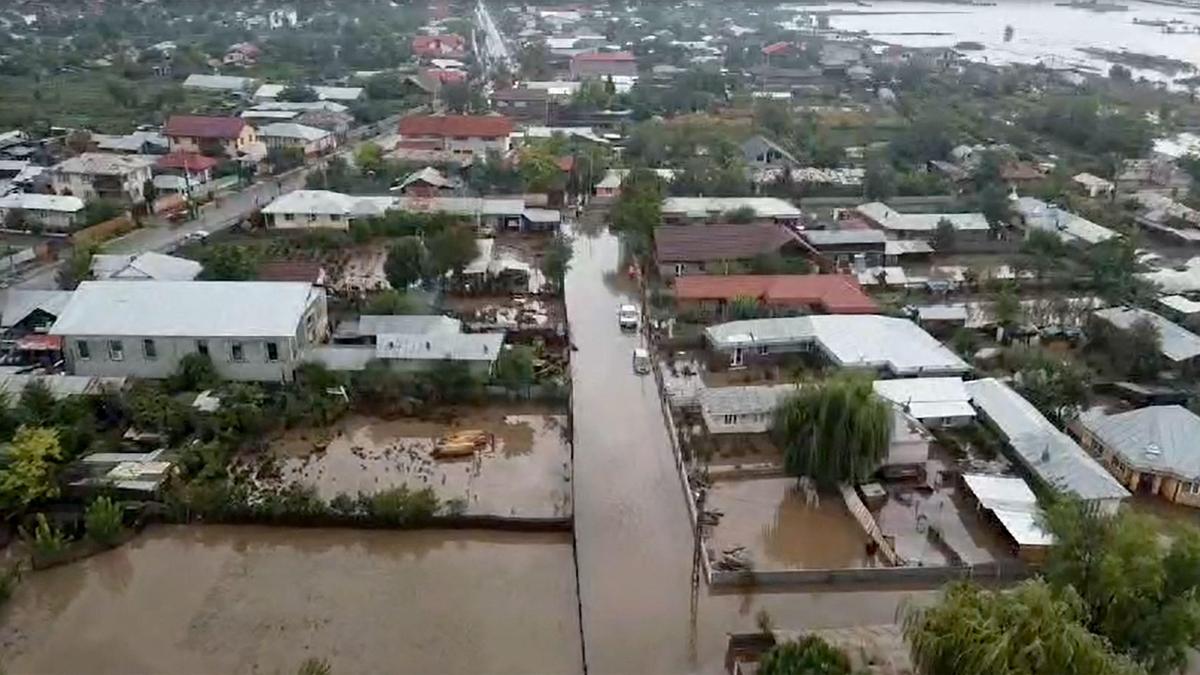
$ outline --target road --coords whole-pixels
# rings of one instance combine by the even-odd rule
[[[475,12],[476,21],[484,35],[483,49],[482,53],[489,68],[494,68],[500,63],[511,72],[516,72],[515,64],[507,45],[484,2],[480,0],[477,4]]]
[[[608,233],[589,235],[576,234],[572,267],[565,286],[572,339],[578,349],[572,358],[575,459],[575,525],[582,621],[588,672],[594,674],[720,673],[727,633],[754,630],[758,609],[766,609],[781,628],[833,627],[894,622],[896,607],[909,593],[894,591],[711,594],[702,586],[693,612],[691,588],[693,541],[688,513],[654,381],[632,373],[631,354],[642,338],[618,330],[615,311],[621,303],[637,302],[637,288],[621,271],[618,238]]]
[[[153,225],[140,228],[103,244],[104,253],[133,254],[148,251],[168,252],[180,244],[186,237],[197,232],[215,233],[232,226],[282,194],[303,188],[308,175],[320,169],[326,159],[319,163],[294,169],[279,176],[263,178],[238,191],[220,194],[216,199],[203,207],[197,218],[178,225]],[[355,151],[363,143],[392,138],[392,134],[377,135],[378,130],[389,130],[395,127],[400,115],[395,115],[373,124],[355,128],[348,133],[352,141],[332,155],[350,159]],[[57,289],[57,271],[62,261],[20,271],[17,280],[10,286],[27,289]]]

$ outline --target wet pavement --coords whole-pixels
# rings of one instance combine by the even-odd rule
[[[114,674],[168,672],[184,675],[215,673],[293,673],[306,657],[328,658],[336,675],[379,673],[580,673],[581,663],[570,539],[564,535],[421,531],[397,532],[222,526],[155,526],[128,545],[78,563],[40,572],[24,581],[5,608],[0,644],[6,672]]]
[[[618,305],[636,299],[635,286],[619,269],[619,243],[613,234],[575,235],[575,255],[567,281],[567,303],[573,341],[579,350],[572,356],[575,454],[575,521],[583,629],[589,673],[638,674],[722,673],[727,633],[755,630],[755,615],[764,608],[778,627],[818,628],[894,622],[898,605],[907,597],[928,597],[927,593],[870,590],[773,593],[709,593],[703,583],[693,606],[691,584],[694,538],[653,378],[635,375],[630,367],[631,352],[641,338],[620,331],[615,320]]]

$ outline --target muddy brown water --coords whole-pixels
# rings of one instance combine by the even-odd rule
[[[131,673],[292,673],[308,655],[328,659],[337,675],[360,673],[580,673],[581,665],[571,546],[569,536],[501,533],[393,532],[220,526],[161,526],[152,528],[129,545],[86,560],[28,576],[3,611],[0,644],[3,666],[11,673],[76,673],[125,675]]]

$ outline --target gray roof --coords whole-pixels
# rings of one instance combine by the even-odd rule
[[[1130,494],[1120,483],[1068,436],[1056,428],[1030,403],[1005,384],[993,378],[968,381],[966,386],[975,407],[995,425],[1026,468],[1050,486],[1070,492],[1085,500],[1106,500],[1127,498]]]
[[[51,168],[54,172],[69,174],[98,175],[111,175],[122,176],[152,167],[158,159],[150,156],[89,152],[67,159]]]
[[[1119,236],[1115,231],[1097,224],[1073,213],[1048,204],[1041,200],[1030,197],[1021,197],[1015,201],[1014,206],[1028,228],[1038,229],[1057,233],[1061,239],[1068,242],[1079,241],[1089,244],[1095,244]]]
[[[375,354],[379,359],[433,361],[447,360],[456,361],[483,361],[494,362],[499,355],[504,339],[504,333],[478,333],[474,334],[402,335],[378,335]]]
[[[258,134],[262,137],[273,137],[295,139],[305,141],[314,141],[322,139],[331,135],[327,130],[302,124],[289,122],[276,122],[262,126],[258,130]]]
[[[294,282],[214,281],[147,281],[135,283],[124,281],[85,281],[80,285],[52,328],[51,334],[67,336],[193,337],[289,337],[295,335],[311,299],[322,291],[307,283]]]
[[[1199,336],[1153,312],[1138,308],[1113,307],[1094,311],[1095,316],[1123,330],[1128,330],[1138,321],[1142,319],[1148,320],[1158,329],[1160,336],[1160,352],[1174,362],[1185,361],[1200,356],[1200,336]]]
[[[114,254],[97,254],[92,257],[91,272],[96,279],[154,280],[167,281],[189,281],[195,279],[203,269],[201,264],[193,260],[150,251],[136,255]]]
[[[796,317],[735,321],[709,327],[706,332],[709,343],[720,350],[731,350],[737,347],[784,346],[815,343],[835,364],[846,367],[872,367],[886,369],[896,375],[962,374],[972,370],[968,364],[910,320],[876,315],[815,315]]]
[[[377,336],[383,334],[396,334],[419,335],[457,333],[461,332],[461,321],[443,315],[362,315],[358,319],[341,322],[337,330],[338,336]]]
[[[878,244],[886,242],[886,234],[882,231],[871,229],[851,229],[847,230],[807,230],[801,233],[801,236],[815,246],[829,246],[863,244]]]
[[[73,291],[9,289],[5,294],[3,304],[0,310],[0,327],[8,328],[20,322],[36,310],[40,310],[50,315],[57,317],[67,305],[72,296]]]
[[[0,390],[5,396],[4,403],[10,407],[17,407],[20,403],[20,395],[30,385],[36,382],[44,386],[56,400],[78,395],[99,395],[107,389],[119,389],[124,386],[125,378],[119,377],[100,377],[82,376],[17,374],[5,373],[0,375]]]
[[[879,226],[887,230],[931,233],[935,231],[939,222],[945,220],[950,222],[954,230],[963,231],[986,231],[990,229],[986,218],[979,212],[963,213],[901,213],[880,202],[870,202],[856,207],[857,212]]]
[[[187,77],[183,83],[183,87],[206,89],[233,91],[245,90],[255,81],[251,78],[217,75],[193,74]]]
[[[663,201],[662,210],[663,214],[682,214],[689,217],[705,217],[738,210],[742,208],[752,208],[756,215],[763,218],[799,218],[801,214],[800,210],[788,202],[778,198],[768,197],[668,197]]]
[[[704,413],[710,415],[761,413],[772,413],[783,397],[798,390],[797,384],[781,385],[713,387],[701,389],[698,394],[699,403]]]
[[[1090,411],[1080,416],[1080,424],[1112,451],[1120,456],[1123,463],[1139,471],[1158,474],[1168,474],[1185,481],[1200,480],[1200,417],[1180,405],[1148,407],[1108,416],[1100,411]]]

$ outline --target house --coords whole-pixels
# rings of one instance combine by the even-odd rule
[[[994,378],[985,378],[966,382],[965,386],[980,417],[999,434],[1022,469],[1044,489],[1061,490],[1072,494],[1105,514],[1115,514],[1123,500],[1131,496],[1126,489],[1071,438],[1053,425],[1031,404],[1006,384]]]
[[[257,140],[255,130],[243,119],[235,117],[217,117],[186,115],[173,115],[168,119],[164,132],[170,143],[170,152],[196,153],[216,158],[222,157],[232,159],[244,155]]]
[[[462,36],[455,34],[445,34],[441,35],[418,35],[413,38],[411,47],[414,55],[423,58],[445,58],[462,59],[466,54],[466,41]]]
[[[734,212],[746,211],[752,214],[752,219],[758,222],[771,222],[781,224],[799,224],[802,215],[799,209],[786,201],[771,197],[668,197],[663,202],[661,210],[665,224],[680,224],[716,221]]]
[[[1187,194],[1193,184],[1190,175],[1173,161],[1163,157],[1124,160],[1114,179],[1117,190],[1122,193],[1150,191],[1174,197],[1181,197]]]
[[[1096,310],[1091,316],[1113,328],[1120,330],[1130,330],[1138,321],[1149,321],[1159,332],[1161,354],[1174,368],[1187,368],[1197,365],[1200,354],[1200,336],[1180,326],[1153,312],[1138,308],[1113,307]]]
[[[761,309],[774,315],[809,314],[872,314],[880,311],[875,302],[862,291],[856,279],[850,275],[700,275],[676,278],[674,295],[680,311],[692,310],[725,320],[735,300],[742,298],[757,300]]]
[[[296,123],[325,130],[331,132],[338,141],[344,140],[354,124],[354,116],[344,111],[315,109],[301,112],[293,119]]]
[[[54,322],[71,299],[72,291],[50,290],[31,290],[11,288],[4,292],[3,302],[0,306],[0,329],[3,333],[4,341],[8,343],[31,334],[44,334]]]
[[[885,257],[889,241],[885,233],[875,229],[840,229],[838,230],[805,230],[799,234],[820,256],[831,263],[833,271],[841,271],[856,270],[885,264]]]
[[[1053,535],[1042,528],[1043,517],[1036,495],[1021,477],[980,474],[962,474],[961,481],[970,502],[987,514],[988,518],[1004,532],[1009,543],[1018,558],[1028,563],[1040,563],[1044,560],[1054,540]]]
[[[956,236],[976,241],[986,240],[990,236],[991,230],[986,218],[980,213],[901,213],[880,202],[873,202],[857,206],[855,211],[873,227],[880,229],[898,239],[916,239],[931,240],[935,234],[939,223],[944,220],[950,222]]]
[[[168,153],[169,141],[161,133],[149,131],[135,131],[125,135],[111,135],[93,134],[91,138],[97,151],[124,154],[148,155],[153,154],[158,155]]]
[[[620,51],[618,52],[593,52],[576,54],[571,58],[570,67],[570,72],[572,79],[581,80],[594,78],[623,77],[633,77],[637,75],[637,63],[636,58],[631,52]]]
[[[440,171],[435,168],[427,166],[408,175],[397,185],[391,190],[402,192],[405,196],[428,197],[446,195],[454,191],[457,183],[446,176]]]
[[[709,434],[716,435],[738,434],[743,435],[768,433],[772,426],[775,410],[784,398],[799,390],[796,384],[778,385],[713,387],[703,387],[697,394],[701,417]]]
[[[207,192],[209,183],[213,178],[213,172],[218,166],[218,160],[201,154],[185,152],[174,152],[160,157],[155,164],[158,173],[155,177],[154,184],[157,190],[190,194],[197,191]]]
[[[333,133],[324,129],[291,122],[276,122],[262,126],[258,130],[258,136],[269,150],[274,149],[298,149],[307,157],[314,157],[325,153],[333,149],[336,145],[336,139]]]
[[[93,278],[97,280],[172,281],[190,281],[195,279],[203,269],[202,265],[194,260],[149,251],[139,254],[96,254],[92,256],[90,271]]]
[[[85,203],[78,197],[16,192],[0,197],[0,223],[8,222],[9,214],[16,213],[23,217],[27,225],[36,225],[48,230],[63,232],[70,231],[81,224]]]
[[[333,344],[347,344],[376,345],[379,335],[434,335],[457,334],[462,332],[462,321],[443,315],[362,315],[356,318],[346,320],[339,323],[332,337]]]
[[[1045,181],[1045,175],[1040,168],[1030,162],[1006,162],[1000,168],[1000,177],[1010,188],[1022,191],[1032,190]]]
[[[550,97],[547,90],[523,88],[509,88],[495,91],[490,95],[491,107],[499,113],[515,121],[525,123],[548,124],[550,120],[550,110],[551,104]]]
[[[763,256],[802,256],[804,251],[797,238],[787,227],[770,223],[751,223],[747,224],[700,224],[683,227],[661,226],[655,229],[655,259],[660,275],[665,279],[715,272],[726,273],[747,268],[754,259]]]
[[[1164,313],[1174,321],[1189,321],[1200,315],[1200,301],[1196,301],[1181,295],[1176,294],[1160,297],[1157,301],[1160,306],[1164,309]]]
[[[787,150],[777,143],[758,133],[743,141],[740,146],[743,157],[748,167],[753,170],[759,170],[779,168],[791,169],[800,165],[799,161]]]
[[[261,49],[252,43],[242,42],[233,45],[229,47],[222,59],[222,64],[227,66],[246,67],[255,65],[261,55]]]
[[[56,194],[73,196],[89,201],[96,199],[107,199],[129,204],[139,204],[145,201],[144,186],[152,179],[152,168],[158,158],[136,155],[121,155],[101,153],[85,153],[59,163],[50,169],[52,189]]]
[[[1114,476],[1133,493],[1154,495],[1172,503],[1200,508],[1200,417],[1179,404],[1148,407],[1110,415],[1098,410],[1087,411],[1080,416],[1074,425],[1083,447],[1099,458]]]
[[[460,216],[465,220],[472,221],[477,230],[493,232],[519,230],[524,228],[523,219],[527,210],[523,199],[480,197],[438,197],[426,198],[405,196],[396,198],[393,208],[403,211],[419,213],[446,213]]]
[[[327,274],[323,265],[316,261],[309,261],[280,260],[276,261],[266,261],[260,264],[258,269],[257,280],[262,281],[291,282],[302,282],[311,284],[318,287],[325,287],[327,283]]]
[[[255,82],[253,78],[217,75],[193,74],[187,77],[181,86],[185,88],[232,93],[247,91]]]
[[[624,180],[630,174],[630,169],[613,169],[609,168],[600,182],[594,186],[596,198],[608,199],[617,197],[620,193]],[[665,184],[673,181],[676,175],[676,171],[672,169],[651,169]]]
[[[363,97],[364,89],[360,87],[338,87],[314,85],[309,87],[316,95],[319,101],[333,101],[345,103],[350,103],[359,100]],[[252,94],[255,100],[261,102],[275,101],[281,93],[287,89],[289,85],[267,83],[262,85]]]
[[[262,209],[268,228],[282,229],[321,228],[348,230],[353,220],[380,216],[394,206],[395,199],[391,197],[363,197],[322,190],[296,190],[280,196]]]
[[[325,292],[306,283],[191,281],[144,281],[136,284],[120,281],[86,281],[81,283],[49,332],[63,339],[67,371],[79,375],[160,379],[176,374],[181,360],[189,354],[209,355],[219,376],[232,380],[272,382],[290,382],[307,349],[329,335]]]
[[[776,362],[781,357],[809,353],[816,354],[836,367],[866,369],[891,377],[926,377],[963,375],[972,369],[950,350],[909,320],[875,315],[813,315],[809,316],[734,321],[707,327],[705,336],[710,355],[710,366],[715,370],[744,367],[751,364]]]
[[[1066,243],[1081,246],[1090,246],[1119,236],[1115,231],[1092,222],[1084,218],[1038,199],[1030,197],[1020,197],[1013,202],[1016,223],[1028,232],[1036,229],[1057,234]]]
[[[400,120],[398,130],[401,141],[429,141],[434,149],[447,151],[455,155],[484,156],[491,151],[504,155],[511,149],[510,135],[513,130],[512,121],[506,117],[499,116],[451,115],[409,115]]]
[[[460,322],[446,317],[360,317],[358,325],[338,329],[344,338],[355,338],[353,342],[317,347],[310,351],[309,358],[333,370],[348,371],[364,370],[373,361],[381,362],[394,370],[405,372],[426,370],[448,361],[463,364],[476,377],[485,378],[490,376],[503,349],[504,333],[462,333]],[[395,333],[384,332],[390,328],[412,332]]]
[[[1073,176],[1072,181],[1077,185],[1092,198],[1103,197],[1111,197],[1115,189],[1114,183],[1089,173],[1084,172]]]
[[[970,402],[971,398],[961,377],[923,377],[873,381],[874,392],[880,397],[895,405],[927,427],[957,427],[969,424],[974,420],[976,413]]]

